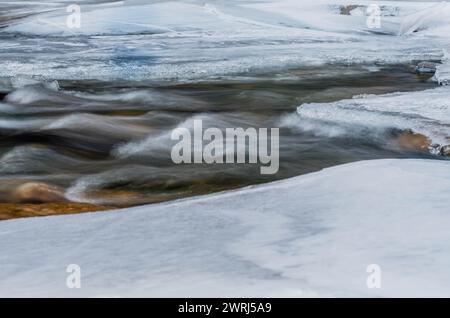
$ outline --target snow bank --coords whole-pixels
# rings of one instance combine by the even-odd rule
[[[448,32],[450,29],[450,4],[446,2],[439,2],[441,3],[434,4],[424,9],[411,14],[403,18],[400,28],[399,35],[406,35],[418,32],[430,35],[438,35],[448,37]]]
[[[446,87],[416,92],[396,93],[381,95],[368,95],[356,96],[352,99],[343,100],[329,103],[312,103],[300,105],[297,110],[297,114],[293,114],[285,117],[281,120],[281,125],[287,127],[315,133],[332,137],[350,135],[357,135],[369,131],[374,134],[391,129],[410,129],[427,136],[434,142],[440,144],[448,144],[448,138],[450,134],[450,90]]]
[[[296,31],[300,29],[333,32],[355,33],[366,31],[396,33],[400,24],[400,34],[408,34],[427,28],[441,25],[446,22],[448,7],[446,3],[407,1],[377,1],[383,21],[381,30],[371,30],[366,22],[370,13],[367,9],[375,3],[367,0],[317,0],[313,2],[293,0],[278,0],[252,1],[232,0],[227,2],[198,0],[182,1],[129,1],[108,2],[97,4],[81,2],[82,24],[81,28],[69,28],[66,22],[70,13],[66,11],[67,7],[62,3],[47,4],[41,13],[24,18],[7,26],[2,32],[68,36],[76,34],[91,35],[108,34],[159,33],[209,31],[222,31],[233,29],[239,33],[239,29],[246,28],[244,32],[261,29],[271,30],[278,29]]]
[[[343,32],[356,32],[367,28],[366,18],[369,14],[367,8],[373,3],[366,0],[353,1],[349,0],[318,0],[311,2],[292,0],[241,1],[241,0],[227,1],[226,4],[216,1],[193,0],[189,1],[128,1],[95,4],[89,3],[81,3],[82,15],[82,28],[69,28],[66,22],[69,14],[62,3],[52,5],[52,9],[14,23],[6,28],[5,32],[54,35],[89,34],[129,34],[138,32],[159,33],[204,30],[222,30],[226,27],[238,29],[243,26],[249,28],[310,29]],[[410,25],[414,26],[425,21],[430,22],[434,13],[440,11],[445,4],[430,8],[430,4],[425,2],[395,1],[378,1],[381,15],[387,24],[396,23],[399,17],[410,15],[404,26]],[[183,12],[174,19],[174,13]]]
[[[54,217],[23,219],[0,222],[0,296],[7,296],[217,296],[388,296],[450,296],[450,232],[449,161],[407,160],[377,160],[342,165],[319,172],[265,185],[213,195],[111,212]],[[66,266],[73,263],[81,267],[81,289],[66,289]],[[381,268],[381,289],[368,289],[366,283],[368,264],[378,264]]]
[[[16,20],[0,30],[2,37],[0,76],[16,76],[22,74],[38,75],[53,79],[94,79],[111,80],[115,79],[190,80],[203,80],[220,76],[293,67],[312,66],[334,63],[375,63],[379,64],[408,63],[419,60],[440,60],[444,43],[448,44],[448,33],[439,32],[432,37],[420,37],[421,33],[440,29],[447,20],[445,16],[436,18],[439,22],[408,36],[398,36],[403,20],[423,10],[426,17],[432,2],[386,1],[379,2],[382,17],[380,28],[370,29],[367,24],[367,8],[373,2],[362,0],[322,0],[318,1],[276,0],[259,1],[239,0],[225,2],[192,0],[188,1],[130,1],[101,4],[82,4],[81,28],[68,28],[66,22],[68,15],[65,6],[43,13]],[[359,5],[347,15],[341,12],[342,8]],[[16,34],[27,35],[18,46]],[[32,56],[32,62],[18,56]],[[417,19],[410,18],[412,24],[416,25]],[[38,43],[35,38],[28,35],[38,36]]]

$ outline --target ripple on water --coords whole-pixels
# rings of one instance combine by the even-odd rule
[[[326,66],[288,70],[284,72],[248,73],[244,76],[230,76],[209,81],[171,84],[145,81],[59,81],[56,86],[52,80],[37,83],[24,78],[18,79],[6,90],[4,99],[0,104],[0,177],[5,180],[39,181],[57,185],[65,189],[67,197],[73,201],[112,206],[124,206],[162,201],[181,197],[218,191],[299,175],[342,163],[358,160],[391,157],[433,157],[428,153],[415,150],[393,147],[390,141],[396,136],[391,129],[403,129],[429,127],[441,132],[448,128],[444,124],[414,117],[417,124],[412,120],[412,107],[416,94],[425,94],[439,107],[439,91],[433,90],[410,94],[410,108],[394,114],[401,102],[401,94],[384,97],[348,98],[363,93],[385,93],[426,89],[436,85],[428,79],[414,74],[408,65],[377,66],[363,65],[359,66],[327,65]],[[176,142],[169,139],[172,129],[178,127],[192,128],[194,119],[201,119],[205,127],[280,127],[280,169],[277,175],[260,175],[258,165],[174,165],[170,158],[171,147]],[[380,105],[387,107],[385,100],[393,100],[390,109],[375,109]],[[376,122],[388,122],[381,130]],[[0,194],[0,200],[6,201],[6,195]]]

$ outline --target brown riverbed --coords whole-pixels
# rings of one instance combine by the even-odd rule
[[[15,203],[0,203],[0,220],[6,220],[18,218],[58,215],[100,211],[111,209],[113,207],[95,205],[84,203],[65,202],[63,203],[57,203],[31,204]]]

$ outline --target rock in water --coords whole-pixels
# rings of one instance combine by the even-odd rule
[[[427,137],[423,135],[418,133],[414,133],[414,132],[410,130],[406,130],[399,135],[396,140],[397,144],[406,149],[413,150],[424,151],[428,151],[431,145],[430,141]]]
[[[13,202],[22,203],[38,203],[61,202],[66,202],[67,200],[64,195],[64,189],[57,186],[41,182],[28,182],[19,186],[12,191],[11,198]]]
[[[429,152],[434,155],[441,155],[441,145],[439,144],[433,143],[435,144],[431,144],[429,148]]]
[[[352,11],[354,12],[359,9],[362,13],[362,15],[364,15],[364,11],[366,8],[366,6],[358,5],[343,5],[341,6],[340,7],[340,14],[343,15],[352,15]]]
[[[420,62],[415,68],[416,72],[421,74],[430,73],[434,74],[436,71],[436,64],[432,62],[428,62],[426,61],[424,62]]]
[[[444,145],[446,146],[442,146],[440,149],[441,155],[446,156],[450,156],[450,145]]]

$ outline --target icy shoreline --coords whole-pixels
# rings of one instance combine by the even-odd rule
[[[448,245],[450,220],[448,190],[450,186],[449,161],[411,160],[374,160],[337,166],[315,173],[251,188],[172,202],[104,213],[24,219],[0,222],[0,265],[0,296],[62,296],[67,297],[90,296],[273,296],[277,297],[342,296],[450,296],[450,284],[448,274],[450,249]],[[65,285],[67,264],[77,263],[82,269],[82,289],[68,289]],[[368,289],[366,285],[366,269],[369,264],[378,264],[382,270],[382,289]]]

